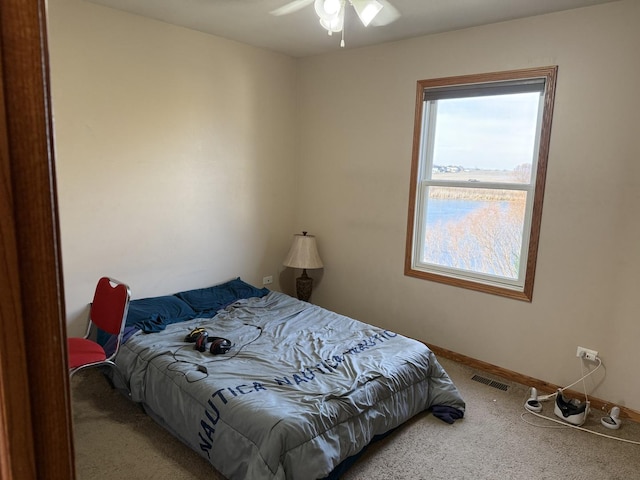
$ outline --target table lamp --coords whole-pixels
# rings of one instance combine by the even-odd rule
[[[313,269],[322,268],[323,264],[319,256],[317,249],[315,236],[307,235],[307,231],[303,231],[302,235],[298,234],[294,235],[294,240],[290,250],[282,265],[287,267],[303,269],[302,275],[296,279],[296,292],[298,300],[308,301],[311,295],[313,279],[307,275],[307,269]]]

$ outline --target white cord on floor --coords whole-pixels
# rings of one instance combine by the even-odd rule
[[[521,419],[526,423],[533,426],[543,428],[560,428],[567,427],[572,428],[607,438],[620,441],[637,445],[640,445],[640,442],[638,441],[629,440],[609,435],[598,432],[582,427],[564,422],[558,419],[553,418],[545,416],[535,412],[530,411],[526,411],[521,414]],[[524,417],[526,414],[530,414],[540,418],[554,422],[559,424],[559,427],[551,426],[537,425],[526,420]]]
[[[640,441],[629,440],[605,434],[588,429],[581,426],[571,424],[555,418],[548,417],[539,413],[526,409],[521,415],[521,419],[529,425],[541,428],[563,428],[567,427],[594,434],[603,437],[619,441],[636,445],[640,445]],[[597,357],[598,365],[597,367],[586,374],[584,374],[584,365],[581,358],[581,373],[583,374],[581,378],[571,384],[559,389],[557,392],[543,396],[537,398],[540,401],[545,401],[557,396],[558,392],[560,393],[582,381],[585,395],[585,401],[588,401],[588,397],[586,391],[586,386],[583,381],[589,376],[596,372],[602,365],[601,359]],[[548,426],[535,424],[528,421],[525,417],[526,414],[530,414],[543,419],[559,424],[559,426],[548,425]]]

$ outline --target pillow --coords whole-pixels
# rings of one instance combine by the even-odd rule
[[[177,293],[176,296],[188,303],[191,308],[196,311],[198,315],[213,315],[219,310],[238,300],[253,297],[262,297],[270,292],[265,288],[259,289],[243,281],[239,277],[223,284],[210,287],[198,289]]]
[[[160,331],[165,329],[168,324],[175,323],[191,319],[197,316],[196,312],[186,303],[174,295],[155,297],[134,300],[129,303],[129,308],[126,323],[127,326],[135,326],[147,333]]]

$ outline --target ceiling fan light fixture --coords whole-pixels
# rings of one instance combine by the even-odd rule
[[[335,32],[339,32],[343,30],[344,22],[344,17],[341,15],[337,15],[330,20],[326,20],[322,18],[319,20],[322,27],[326,29],[330,35]]]
[[[338,16],[342,7],[342,0],[315,0],[314,4],[314,8],[319,18],[330,22],[333,18]]]
[[[322,27],[327,30],[328,34],[330,35],[335,32],[339,32],[343,29],[344,23],[344,6],[345,4],[344,0],[315,0],[314,7],[319,18],[319,21]]]
[[[351,0],[351,3],[356,11],[356,12],[362,23],[366,28],[371,22],[383,8],[383,4],[376,0]]]
[[[290,0],[287,4],[270,12],[271,14],[276,16],[290,14],[314,3],[314,9],[319,18],[320,25],[327,31],[328,35],[342,32],[341,47],[345,47],[345,30],[344,32],[346,11],[349,4],[353,7],[357,14],[362,24],[366,27],[371,24],[377,26],[386,25],[397,19],[400,15],[396,8],[391,5],[388,0]],[[383,15],[377,15],[382,11]]]
[[[325,12],[326,12],[330,15],[334,15],[338,13],[341,7],[341,4],[340,0],[324,0],[324,5],[323,5]]]

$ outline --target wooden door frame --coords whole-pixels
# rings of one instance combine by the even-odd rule
[[[0,5],[0,238],[1,246],[0,275],[0,479],[22,479],[74,480],[75,476],[69,386],[66,359],[66,326],[55,176],[54,145],[49,79],[45,0],[1,0]]]

